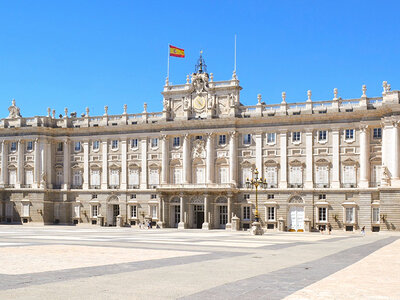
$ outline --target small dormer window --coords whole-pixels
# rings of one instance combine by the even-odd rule
[[[292,142],[297,142],[297,143],[301,141],[301,133],[299,132],[293,132],[292,135]]]
[[[179,147],[180,145],[180,137],[174,137],[173,140],[173,147]]]
[[[320,130],[322,131],[318,131],[318,141],[321,142],[325,142],[327,139],[327,131],[325,130]]]
[[[346,129],[345,132],[345,140],[354,140],[354,129]]]
[[[373,138],[376,139],[381,139],[382,137],[382,129],[380,128],[374,128],[373,131]]]
[[[27,144],[27,149],[26,147],[27,151],[32,151],[33,149],[33,142],[32,141],[28,141]]]
[[[219,135],[219,139],[218,144],[221,145],[226,145],[226,135]]]

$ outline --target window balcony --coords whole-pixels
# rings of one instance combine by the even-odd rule
[[[101,187],[101,185],[90,185],[90,189],[100,189]]]
[[[128,185],[128,189],[139,189],[139,185]]]
[[[329,188],[329,184],[327,183],[316,183],[315,186],[315,188]]]
[[[109,185],[108,188],[111,189],[118,189],[121,187],[118,185]]]
[[[82,189],[82,185],[71,185],[71,189]]]
[[[303,184],[301,183],[292,183],[294,184],[289,184],[289,188],[303,188]]]
[[[357,187],[356,183],[343,183],[342,186],[344,188],[356,188]]]

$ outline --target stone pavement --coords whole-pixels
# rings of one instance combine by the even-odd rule
[[[220,230],[205,231],[197,230],[178,231],[174,229],[152,230],[139,230],[128,228],[94,228],[54,226],[38,227],[16,226],[0,226],[0,299],[82,299],[240,299],[350,299],[400,299],[400,233],[371,233],[364,236],[334,231],[332,235],[322,235],[318,233],[287,233],[269,232],[263,236],[252,236],[247,232],[231,232]]]

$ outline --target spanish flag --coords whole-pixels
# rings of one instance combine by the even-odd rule
[[[184,58],[185,56],[184,49],[181,49],[171,45],[169,45],[170,55],[171,56]]]

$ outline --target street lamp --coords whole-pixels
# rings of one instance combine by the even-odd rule
[[[265,178],[259,177],[259,173],[257,169],[256,169],[254,173],[254,177],[251,179],[247,178],[246,181],[246,186],[247,188],[251,188],[254,186],[256,189],[256,201],[255,218],[255,222],[252,223],[252,231],[251,229],[252,234],[258,235],[262,235],[263,233],[260,222],[259,221],[258,198],[258,187],[266,188],[267,187],[267,183]]]

